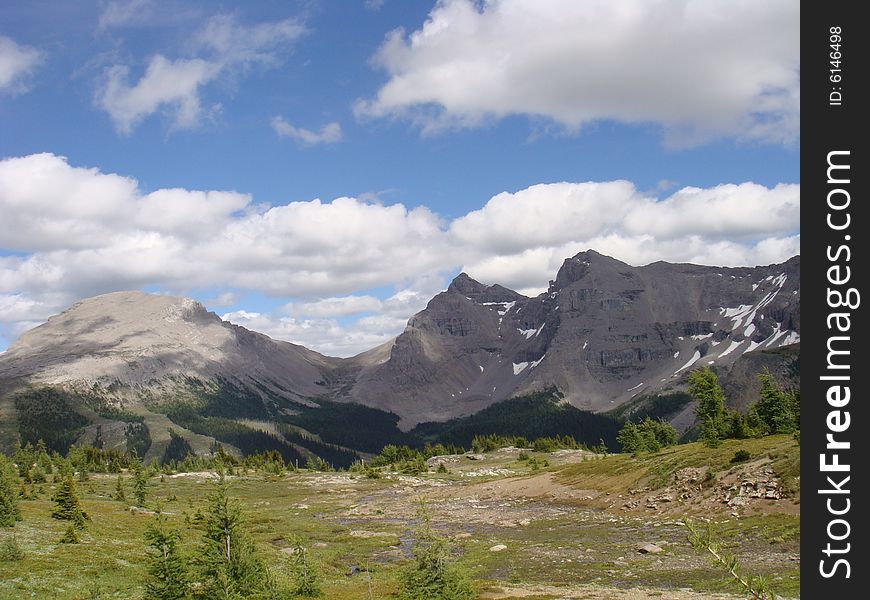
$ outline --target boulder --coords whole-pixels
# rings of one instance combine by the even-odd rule
[[[652,543],[644,543],[637,546],[637,551],[642,554],[657,554],[662,552],[664,550],[659,546]]]

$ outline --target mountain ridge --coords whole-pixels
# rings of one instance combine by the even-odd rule
[[[445,292],[436,295],[396,339],[390,360],[364,372],[352,392],[353,398],[401,413],[406,424],[467,414],[513,395],[537,392],[554,385],[577,407],[595,411],[611,409],[636,395],[668,388],[681,373],[701,364],[729,365],[743,353],[799,341],[799,256],[776,266],[727,268],[659,262],[636,268],[592,250],[567,258],[546,293],[530,298],[497,286],[486,286],[461,273]]]
[[[497,284],[486,286],[462,272],[409,321],[404,331],[394,339],[350,358],[335,358],[228,323],[194,300],[134,292],[115,292],[84,300],[22,335],[0,358],[0,389],[59,387],[86,399],[97,414],[131,410],[159,421],[158,429],[166,429],[165,418],[180,409],[213,418],[281,420],[327,404],[333,410],[345,403],[364,405],[395,417],[402,431],[421,423],[462,418],[509,398],[558,389],[566,404],[596,413],[611,410],[637,397],[684,389],[686,373],[705,364],[727,372],[743,355],[800,341],[800,257],[761,267],[714,267],[658,261],[638,268],[591,250],[566,259],[545,293],[531,298]],[[731,386],[740,394],[749,394],[752,386],[744,381]]]

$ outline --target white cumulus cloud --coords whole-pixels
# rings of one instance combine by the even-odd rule
[[[378,117],[393,115],[415,120],[427,131],[449,126],[475,126],[489,119],[519,114],[549,119],[572,131],[594,121],[611,120],[634,124],[653,123],[662,127],[670,142],[686,144],[722,135],[784,144],[796,141],[799,133],[799,5],[792,0],[753,2],[746,0],[622,0],[615,2],[588,0],[486,0],[440,0],[420,28],[408,34],[400,29],[389,34],[373,61],[388,73],[388,80],[373,98],[357,102],[358,115]]]
[[[194,56],[172,60],[160,52],[151,56],[143,73],[137,81],[131,84],[131,68],[127,65],[113,65],[107,69],[95,97],[96,105],[107,112],[119,133],[128,134],[149,116],[159,111],[167,112],[173,129],[187,129],[197,126],[207,109],[203,107],[203,94],[206,87],[212,82],[244,75],[252,66],[271,67],[277,66],[295,41],[306,32],[304,25],[296,19],[290,19],[246,25],[229,15],[215,15],[207,20],[203,27],[192,35],[188,45]],[[113,22],[122,18],[131,5],[118,6]],[[215,111],[219,104],[215,104],[208,108]]]
[[[704,189],[684,186],[664,198],[639,191],[628,181],[541,184],[491,197],[482,207],[447,222],[425,206],[412,209],[349,197],[292,201],[273,206],[256,204],[250,195],[231,191],[190,190],[179,188],[143,191],[135,179],[69,164],[65,158],[47,153],[0,160],[0,248],[8,252],[0,255],[0,334],[9,339],[82,298],[109,291],[149,288],[185,295],[200,290],[227,290],[204,302],[213,307],[243,308],[248,294],[280,298],[285,304],[276,314],[239,310],[228,313],[234,322],[328,353],[346,355],[362,351],[401,332],[407,320],[447,285],[449,274],[464,270],[484,283],[499,283],[531,295],[544,290],[564,259],[590,247],[635,265],[659,260],[721,265],[771,264],[800,252],[799,185],[783,184],[770,188],[753,183],[725,184]]]
[[[43,59],[43,53],[32,47],[18,44],[8,37],[0,35],[0,92],[9,92],[16,93],[26,91],[28,79]]]
[[[502,193],[489,200],[482,208],[455,219],[450,225],[449,236],[464,248],[464,270],[481,280],[501,283],[529,293],[541,292],[547,285],[545,274],[552,276],[565,258],[589,247],[635,265],[661,260],[732,266],[766,264],[780,261],[799,253],[800,205],[800,185],[782,184],[769,188],[754,183],[726,184],[706,189],[685,187],[664,198],[640,192],[628,181],[599,182],[539,184],[514,193]]]
[[[166,108],[171,114],[173,127],[180,129],[189,128],[198,124],[202,110],[199,89],[218,75],[221,66],[201,59],[180,59],[173,62],[159,54],[151,58],[142,78],[132,86],[129,82],[129,67],[117,65],[112,67],[106,72],[106,81],[97,98],[97,105],[108,113],[119,132],[128,134],[145,118],[162,108]]]

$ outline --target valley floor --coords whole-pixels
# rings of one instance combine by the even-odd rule
[[[721,548],[736,555],[745,573],[764,576],[781,597],[799,597],[799,491],[795,479],[798,449],[791,437],[779,436],[756,440],[730,441],[714,451],[695,444],[666,449],[654,456],[602,456],[576,450],[530,455],[550,465],[533,471],[514,448],[485,454],[432,458],[430,473],[418,476],[391,474],[372,480],[358,474],[298,472],[276,477],[251,474],[231,477],[231,493],[242,500],[249,528],[271,566],[281,569],[296,539],[305,542],[321,574],[326,599],[341,600],[395,597],[399,589],[398,574],[411,555],[420,500],[425,500],[434,528],[451,539],[457,560],[473,575],[482,599],[563,599],[637,600],[657,597],[680,600],[741,598],[727,575],[688,543],[682,519],[688,516],[698,524],[710,520]],[[92,519],[77,545],[58,544],[67,524],[50,518],[52,485],[46,483],[39,499],[20,501],[23,520],[0,537],[14,534],[26,557],[18,562],[0,562],[0,598],[141,598],[145,573],[144,528],[151,518],[147,512],[111,499],[116,475],[92,475],[90,481],[79,484],[79,494]],[[160,499],[172,525],[181,528],[204,504],[212,473],[158,476],[151,480],[149,509]],[[729,460],[740,447],[751,452],[750,462],[732,465]],[[182,537],[186,550],[195,548],[200,533],[192,529]],[[450,470],[446,475],[433,472],[439,459]],[[649,543],[646,554],[638,549]]]

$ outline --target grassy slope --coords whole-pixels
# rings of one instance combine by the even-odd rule
[[[487,501],[476,485],[480,478],[460,478],[459,469],[499,466],[530,475],[527,464],[516,462],[515,456],[493,453],[484,462],[465,460],[451,466],[451,475],[427,475],[416,481],[452,485],[442,499],[455,498],[475,515],[494,519],[490,525],[465,520],[454,509],[433,503],[436,527],[448,533],[471,536],[455,540],[463,562],[483,588],[505,581],[566,586],[581,584],[659,588],[665,598],[671,588],[733,592],[727,577],[685,543],[685,532],[668,517],[584,508],[582,503],[557,503],[546,499],[510,501],[503,497]],[[324,473],[295,473],[279,479],[256,476],[233,479],[232,493],[241,499],[250,529],[269,565],[280,567],[287,555],[281,551],[296,537],[306,541],[323,575],[325,597],[335,600],[369,598],[390,598],[398,589],[398,576],[414,525],[413,506],[421,491],[408,487],[408,478],[371,480]],[[39,499],[20,502],[24,519],[12,531],[0,531],[0,538],[14,532],[27,557],[20,563],[0,563],[0,598],[45,597],[66,600],[90,597],[89,582],[94,581],[103,598],[141,598],[145,567],[144,529],[150,517],[130,512],[125,504],[110,499],[116,477],[101,475],[79,485],[84,507],[94,517],[78,546],[57,545],[66,524],[50,518],[52,486],[48,483]],[[735,449],[745,448],[755,455],[772,455],[774,468],[783,475],[795,475],[799,468],[798,448],[788,435],[754,440],[730,441],[713,450],[695,443],[637,457],[622,455],[564,465],[558,456],[531,454],[551,461],[553,477],[572,487],[621,493],[665,479],[666,474],[679,467],[710,465],[716,470],[728,469]],[[798,551],[800,518],[778,513],[733,519],[725,511],[720,517],[719,537],[728,549],[739,554],[748,572],[768,574],[780,594],[795,595],[800,588],[799,564],[785,559]],[[185,518],[203,506],[209,483],[190,476],[150,481],[150,498],[162,498],[172,524],[185,529]],[[503,506],[512,506],[533,520],[527,527],[502,526]],[[635,543],[649,540],[666,540],[665,553],[655,557],[636,554]],[[182,539],[185,551],[194,550],[201,533],[188,527]],[[353,517],[353,506],[364,506],[376,498],[370,515]],[[355,529],[379,533],[369,538],[351,535]],[[499,554],[488,551],[496,542],[509,547]],[[366,569],[371,571],[350,576],[351,566]]]
[[[627,454],[613,455],[598,461],[587,461],[566,467],[558,472],[557,479],[562,483],[590,488],[606,492],[625,492],[643,486],[654,488],[664,485],[672,472],[685,467],[709,467],[715,472],[723,471],[733,466],[730,461],[737,450],[747,450],[754,459],[767,454],[774,470],[791,490],[799,491],[800,448],[789,434],[742,440],[727,440],[716,448],[709,448],[698,442],[670,447],[654,454],[642,454],[638,456]]]

